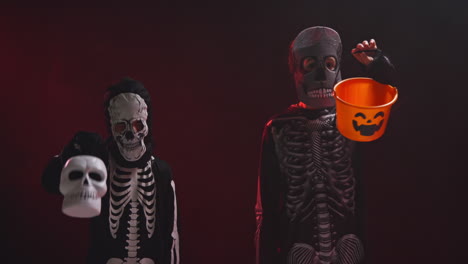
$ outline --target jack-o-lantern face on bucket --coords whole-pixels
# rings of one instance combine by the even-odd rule
[[[380,83],[370,78],[351,78],[342,81],[335,85],[334,90],[334,96],[336,100],[336,121],[337,127],[342,135],[351,140],[363,142],[367,142],[375,140],[379,138],[384,134],[391,112],[391,107],[396,101],[398,96],[398,92],[396,88],[392,86]]]
[[[360,135],[365,136],[371,136],[377,131],[380,129],[384,121],[384,112],[381,111],[377,113],[372,117],[367,118],[365,114],[360,112],[357,113],[353,116],[357,119],[352,120],[353,126],[356,131],[360,132]]]

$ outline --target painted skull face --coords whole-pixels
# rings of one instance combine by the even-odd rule
[[[356,113],[355,116],[356,119],[351,122],[353,122],[353,126],[356,131],[360,132],[360,135],[365,136],[371,136],[380,129],[384,121],[383,116],[384,118],[384,113],[381,111],[377,113],[372,117],[367,118],[365,114],[360,112]]]
[[[147,116],[148,118],[147,106],[145,102],[138,94],[132,93],[122,93],[111,99],[108,110],[109,110],[110,119],[112,130],[112,134],[118,146],[121,155],[128,161],[137,161],[143,156],[146,151],[146,147],[144,143],[144,138],[148,135]]]

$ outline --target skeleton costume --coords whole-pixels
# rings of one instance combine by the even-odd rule
[[[257,230],[255,235],[257,252],[257,264],[271,264],[275,263],[288,264],[318,264],[322,263],[355,264],[364,262],[364,247],[359,228],[360,206],[357,202],[359,184],[353,157],[353,143],[341,135],[336,128],[334,101],[332,93],[333,86],[342,79],[340,70],[342,45],[338,33],[327,27],[312,27],[301,32],[291,45],[289,62],[294,75],[297,95],[301,103],[290,106],[284,113],[274,116],[266,125],[264,129],[259,174],[256,210]],[[393,78],[394,68],[385,56],[378,54],[367,68],[367,75],[383,83],[388,83]],[[304,71],[303,64],[308,57],[316,61],[311,71]],[[335,61],[337,65],[328,65],[329,60]]]
[[[60,175],[63,167],[62,179],[70,178],[69,182],[84,182],[91,183],[86,179],[81,178],[87,173],[77,173],[80,169],[67,167],[79,162],[71,161],[84,157],[98,157],[107,164],[107,192],[102,198],[102,207],[99,215],[91,218],[90,231],[91,240],[87,259],[87,263],[100,264],[161,264],[166,263],[175,264],[179,263],[179,240],[175,188],[170,167],[167,163],[152,155],[151,114],[151,104],[148,92],[139,82],[129,79],[124,79],[119,83],[110,87],[106,93],[105,111],[109,130],[112,135],[106,142],[102,141],[99,135],[87,132],[78,132],[60,155],[53,158],[43,173],[42,182],[46,190],[52,193],[59,193],[66,181],[61,182]],[[94,176],[97,180],[102,181],[106,178]],[[82,195],[86,200],[89,196]]]

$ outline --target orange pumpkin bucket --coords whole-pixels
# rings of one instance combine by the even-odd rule
[[[370,78],[352,78],[343,80],[335,85],[334,90],[334,96],[336,100],[336,117],[337,127],[341,134],[347,138],[356,141],[367,142],[375,140],[379,138],[383,135],[387,125],[390,114],[391,107],[396,101],[398,96],[398,92],[396,88],[390,85],[382,84]]]

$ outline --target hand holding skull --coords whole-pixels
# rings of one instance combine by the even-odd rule
[[[373,61],[378,51],[376,42],[373,38],[369,41],[365,40],[360,43],[357,44],[356,47],[351,50],[352,55],[361,63],[367,66],[368,65]]]

